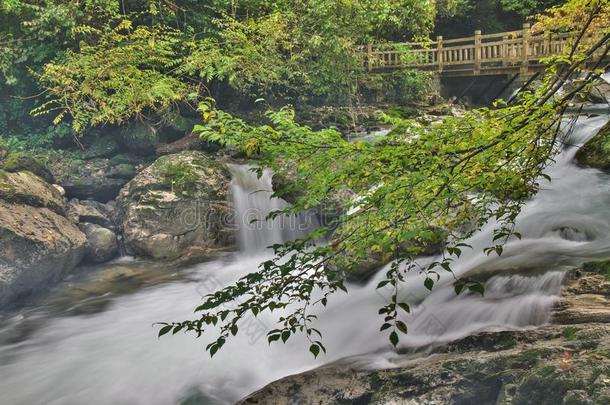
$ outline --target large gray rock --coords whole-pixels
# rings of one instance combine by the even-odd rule
[[[57,281],[79,264],[85,253],[86,237],[71,221],[47,208],[11,203],[0,199],[0,306],[4,306],[16,299],[42,289],[50,283]]]
[[[44,207],[59,214],[63,214],[65,207],[65,200],[59,191],[34,174],[26,171],[13,173],[0,170],[0,199],[10,203],[16,203],[30,205],[36,207]]]
[[[67,198],[90,199],[106,202],[115,198],[122,187],[136,175],[138,165],[143,162],[142,158],[127,154],[119,155],[109,158],[101,158],[85,159],[82,153],[61,151],[51,151],[41,155],[39,159],[44,159],[47,165],[53,174],[58,184],[65,188]]]
[[[47,167],[31,155],[23,152],[9,154],[0,164],[0,168],[8,172],[14,172],[28,171],[38,176],[51,185],[56,182],[52,174]]]
[[[118,244],[116,234],[111,230],[95,224],[89,223],[82,223],[78,225],[80,229],[86,236],[87,240],[87,245],[85,258],[88,262],[95,263],[103,263],[112,259],[118,255]]]
[[[198,260],[231,243],[231,232],[224,222],[228,207],[230,174],[226,166],[195,150],[177,154],[164,156],[142,171],[122,189],[117,200],[119,222],[123,230],[124,240],[128,252],[156,259],[185,259]]]
[[[114,228],[114,224],[112,220],[113,208],[107,204],[103,204],[92,200],[84,200],[80,201],[77,199],[73,199],[68,204],[67,213],[67,217],[76,223],[92,223],[109,229]]]

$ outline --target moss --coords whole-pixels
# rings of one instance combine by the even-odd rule
[[[196,186],[198,177],[193,168],[188,162],[180,162],[179,163],[167,165],[164,169],[164,173],[165,183],[173,189],[180,191],[186,191]]]
[[[577,332],[581,329],[574,327],[567,327],[562,330],[562,335],[566,340],[570,340],[570,341],[575,339],[577,335]]]
[[[583,389],[585,385],[583,381],[569,378],[565,373],[558,371],[556,367],[552,365],[543,365],[532,370],[520,381],[517,393],[512,404],[519,405],[533,404],[550,405],[561,404],[564,397],[567,391],[577,389]]]
[[[51,184],[55,182],[55,180],[53,176],[46,166],[33,156],[24,152],[18,152],[9,155],[2,164],[1,167],[8,172],[28,171],[36,175]]]
[[[610,170],[610,123],[608,123],[599,131],[597,135],[583,146],[576,154],[576,158],[579,163],[583,165],[596,168],[607,171]]]
[[[605,276],[608,281],[610,281],[610,261],[603,261],[601,262],[590,262],[583,264],[582,269],[586,272],[595,273],[600,274]]]

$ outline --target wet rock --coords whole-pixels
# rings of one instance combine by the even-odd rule
[[[228,208],[230,174],[225,166],[201,152],[189,151],[177,154],[164,156],[141,172],[121,190],[117,203],[120,222],[128,251],[140,256],[173,260],[184,257],[194,260],[193,255],[201,259],[215,251],[230,244],[232,232],[224,221]]]
[[[379,370],[361,369],[359,360],[341,360],[330,365],[276,381],[242,400],[240,404],[263,404],[267,405],[364,403],[369,404],[481,404],[506,405],[605,404],[610,402],[610,318],[598,316],[603,307],[610,313],[610,303],[598,301],[610,295],[610,279],[604,275],[606,263],[584,265],[585,270],[571,273],[560,300],[580,316],[570,318],[579,322],[567,326],[551,325],[536,330],[489,332],[467,337],[445,345],[416,352],[410,350],[402,356],[391,357],[394,368]],[[555,310],[554,320],[558,322],[564,309],[560,305]]]
[[[596,322],[601,323],[610,323],[610,279],[607,275],[596,274],[587,271],[578,273],[581,276],[574,276],[566,285],[560,302],[555,309],[553,316],[553,322],[560,324],[580,324]],[[583,267],[590,269],[594,264],[588,264]],[[603,268],[603,263],[598,264]]]
[[[47,183],[37,176],[27,171],[12,173],[0,170],[0,199],[10,203],[16,203],[47,208],[59,214],[64,214],[65,200],[58,190]]]
[[[92,223],[107,228],[114,228],[114,224],[112,220],[112,208],[105,204],[90,200],[84,200],[80,201],[75,198],[68,203],[67,213],[67,217],[76,223]]]
[[[8,172],[12,172],[14,173],[24,171],[28,171],[43,179],[47,183],[51,184],[55,183],[54,177],[48,168],[33,156],[26,153],[20,152],[11,154],[0,164],[0,168]]]
[[[97,224],[87,223],[78,224],[80,229],[86,236],[87,240],[87,244],[85,256],[85,260],[91,263],[103,263],[112,259],[118,255],[118,243],[117,238],[114,232]]]
[[[305,404],[336,404],[347,403],[380,404],[464,404],[488,404],[492,405],[525,404],[556,405],[583,398],[590,404],[605,404],[610,397],[610,359],[607,354],[610,347],[610,325],[592,325],[587,327],[587,332],[597,336],[597,346],[593,349],[582,350],[570,348],[572,341],[563,336],[560,326],[551,326],[538,331],[504,332],[505,335],[512,333],[514,340],[527,336],[527,342],[491,351],[483,351],[469,345],[460,349],[460,342],[455,342],[458,351],[404,358],[402,367],[384,370],[361,370],[347,360],[332,365],[282,379],[271,384],[240,402],[246,404],[285,405],[298,403]]]
[[[137,164],[142,163],[144,159],[131,155],[118,155],[111,159],[103,158],[85,159],[79,152],[55,151],[49,151],[43,155],[56,180],[65,190],[68,198],[89,199],[106,202],[115,198],[122,186],[135,176],[137,171]]]
[[[344,270],[347,280],[358,283],[365,283],[380,269],[385,265],[391,262],[395,257],[395,253],[387,253],[371,248],[363,255],[358,255],[349,251],[328,262],[328,266],[333,270],[337,271]],[[401,254],[408,252],[415,256],[428,256],[441,253],[445,247],[446,233],[441,229],[432,229],[427,235],[427,239],[413,240],[402,244],[401,249]]]
[[[39,290],[51,283],[57,281],[74,268],[82,259],[85,253],[86,237],[70,220],[45,207],[36,207],[20,204],[10,203],[0,200],[0,306],[7,305],[18,298]]]
[[[83,150],[82,156],[85,160],[97,158],[106,158],[114,156],[120,150],[120,146],[117,142],[114,137],[107,135],[96,139],[84,152]]]
[[[576,154],[576,161],[581,165],[599,169],[606,171],[610,171],[610,121],[598,133],[598,134],[589,141],[582,147],[579,150]]]

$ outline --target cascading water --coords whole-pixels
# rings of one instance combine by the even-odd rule
[[[214,335],[205,335],[200,340],[181,334],[157,340],[151,324],[159,321],[188,319],[202,296],[255,269],[259,263],[271,255],[263,247],[303,232],[303,223],[250,223],[250,219],[261,219],[270,211],[284,207],[286,202],[270,198],[272,173],[266,171],[259,180],[246,166],[233,166],[232,192],[238,216],[240,253],[175,273],[158,271],[143,263],[116,263],[65,281],[44,297],[15,313],[0,314],[0,391],[2,404],[163,404],[182,403],[189,399],[196,403],[211,404],[230,403],[276,379],[348,356],[364,367],[390,367],[400,363],[402,357],[391,350],[386,336],[377,332],[381,321],[376,309],[387,302],[389,292],[374,289],[382,274],[365,286],[350,286],[350,293],[333,296],[326,310],[319,314],[319,327],[329,354],[314,360],[303,337],[297,337],[286,344],[268,345],[265,332],[275,324],[268,315],[245,319],[240,326],[241,333],[211,359],[203,349]],[[557,301],[565,267],[608,256],[610,244],[610,178],[595,170],[578,168],[571,162],[576,148],[568,147],[549,171],[554,181],[526,205],[516,222],[524,240],[510,241],[501,257],[483,255],[482,248],[491,243],[493,224],[489,225],[467,242],[475,248],[464,252],[453,268],[458,275],[487,274],[486,295],[466,294],[456,296],[448,280],[436,286],[432,293],[427,292],[419,275],[411,274],[401,292],[402,298],[412,303],[413,311],[406,320],[410,333],[401,340],[401,348],[414,349],[442,343],[481,331],[532,328],[548,322],[552,305]],[[605,123],[606,117],[579,119],[571,140],[575,144],[583,143]],[[131,278],[109,279],[109,273],[136,274]],[[131,288],[125,286],[129,281],[138,285]],[[147,269],[138,273],[139,265]]]
[[[240,250],[243,254],[259,254],[273,244],[303,236],[306,231],[316,225],[314,217],[304,215],[300,217],[290,216],[292,217],[279,216],[273,219],[265,220],[271,212],[281,210],[289,206],[283,199],[271,197],[273,193],[272,180],[272,172],[268,169],[263,170],[262,176],[258,178],[252,171],[253,167],[246,165],[230,165],[232,176],[231,189],[239,233],[238,241]]]

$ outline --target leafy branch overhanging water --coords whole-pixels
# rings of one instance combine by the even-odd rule
[[[347,292],[344,280],[351,267],[373,253],[392,259],[385,278],[376,288],[391,286],[394,291],[389,302],[378,311],[383,320],[381,328],[396,347],[400,332],[407,333],[407,325],[400,320],[400,311],[410,311],[409,303],[398,301],[398,290],[410,270],[425,274],[424,286],[431,290],[445,272],[452,274],[452,264],[468,246],[461,242],[491,220],[497,221],[492,245],[485,249],[486,253],[501,255],[508,238],[520,238],[513,225],[522,205],[539,190],[543,181],[551,180],[543,172],[560,149],[563,117],[573,97],[587,89],[600,72],[601,62],[610,50],[610,34],[605,33],[594,45],[585,45],[578,37],[569,53],[548,61],[549,65],[536,89],[524,88],[513,105],[498,101],[494,107],[475,110],[462,117],[451,117],[438,124],[424,127],[411,120],[384,118],[395,127],[386,138],[376,143],[348,142],[334,129],[315,131],[295,123],[293,110],[289,108],[268,112],[270,125],[253,127],[227,113],[214,109],[212,102],[201,105],[206,124],[197,128],[203,137],[242,149],[264,167],[271,167],[277,175],[291,178],[289,184],[276,190],[277,196],[298,193],[293,205],[269,216],[292,215],[317,207],[349,207],[306,238],[273,245],[275,257],[233,284],[207,296],[197,309],[198,319],[165,324],[159,334],[183,331],[193,332],[200,336],[208,327],[219,326],[219,336],[206,347],[213,356],[231,336],[239,332],[238,323],[243,317],[267,311],[281,310],[277,328],[268,333],[268,342],[283,341],[300,332],[307,336],[314,356],[325,350],[320,333],[313,325],[316,318],[312,308],[327,305],[330,296],[340,290]],[[415,260],[429,244],[437,242],[439,230],[447,241],[444,254],[437,260],[421,267]],[[456,294],[466,289],[482,293],[482,286],[474,280],[454,277]],[[601,5],[591,9],[591,17],[579,30],[586,33],[599,16]],[[320,238],[333,230],[330,243],[319,243]],[[572,90],[559,92],[567,82],[572,83]],[[587,66],[594,56],[597,63]]]

